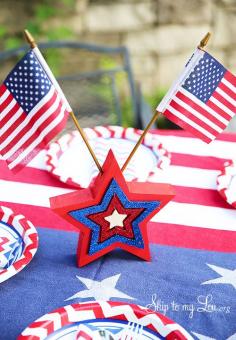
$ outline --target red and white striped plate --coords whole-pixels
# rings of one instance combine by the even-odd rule
[[[0,206],[0,275],[0,283],[8,279],[20,271],[31,261],[37,250],[38,246],[38,235],[36,230],[32,223],[29,221],[22,215],[15,214],[12,210],[4,206]]]
[[[236,160],[230,160],[225,163],[223,168],[217,178],[217,189],[221,196],[231,205],[235,208],[236,208]]]
[[[35,340],[52,339],[81,340],[110,339],[118,340],[125,339],[130,339],[155,340],[160,339],[177,340],[193,339],[190,334],[177,324],[160,313],[154,312],[138,305],[115,302],[96,301],[69,305],[62,307],[50,313],[45,315],[38,319],[25,329],[18,338],[18,340]],[[102,330],[108,337],[100,337],[99,334]]]
[[[58,141],[51,143],[47,150],[46,161],[46,167],[49,172],[61,181],[75,187],[83,188],[87,187],[98,174],[98,170],[78,132],[75,131],[62,136]],[[85,128],[84,130],[95,153],[101,165],[102,165],[109,150],[112,149],[120,166],[122,166],[139,138],[142,131],[137,129],[114,126],[102,127],[104,126],[98,126],[94,128]],[[147,181],[150,176],[169,166],[170,162],[170,154],[163,146],[156,135],[148,133],[124,172],[124,175],[127,181],[137,180],[140,181]]]

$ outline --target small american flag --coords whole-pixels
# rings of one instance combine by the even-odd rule
[[[184,70],[179,79],[175,82],[156,109],[161,112],[169,119],[178,125],[192,133],[199,138],[208,143],[212,141],[219,134],[225,129],[229,122],[236,112],[236,77],[221,65],[218,61],[205,51],[197,49],[186,65]]]
[[[30,50],[18,63],[10,73],[0,87],[0,153],[3,159],[7,162],[9,169],[17,171],[26,165],[38,152],[44,148],[53,137],[64,127],[68,115],[67,104],[55,87],[38,58],[34,50]]]

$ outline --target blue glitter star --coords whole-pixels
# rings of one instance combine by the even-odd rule
[[[99,251],[116,242],[120,242],[132,246],[143,249],[144,248],[144,244],[141,232],[140,231],[139,224],[156,209],[160,206],[160,201],[130,201],[124,193],[120,187],[115,179],[113,179],[108,187],[106,192],[100,204],[96,205],[86,208],[74,210],[67,213],[76,220],[79,221],[92,230],[89,251],[87,252],[91,255]],[[99,241],[100,229],[100,225],[89,219],[89,215],[98,213],[106,211],[108,208],[112,198],[115,194],[119,199],[125,209],[131,209],[140,208],[144,210],[138,215],[136,219],[133,220],[132,225],[134,236],[134,238],[132,239],[119,235],[114,235],[108,239],[102,242]]]

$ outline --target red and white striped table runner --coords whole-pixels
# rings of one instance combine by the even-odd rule
[[[217,185],[216,178],[226,160],[236,158],[236,134],[223,134],[215,141],[208,145],[197,139],[190,136],[186,131],[153,131],[159,134],[160,140],[172,155],[171,164],[169,168],[152,178],[153,182],[170,182],[176,188],[176,196],[151,222],[149,228],[149,236],[150,242],[154,243],[229,252],[236,252],[236,210],[225,202],[216,189]],[[4,162],[0,160],[0,204],[10,207],[17,213],[22,213],[37,226],[67,230],[75,230],[73,227],[55,215],[49,208],[49,197],[58,195],[73,190],[50,175],[45,169],[44,152],[41,152],[26,168],[16,175],[11,174]]]

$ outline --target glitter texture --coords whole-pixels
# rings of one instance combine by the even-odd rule
[[[130,201],[126,196],[118,184],[115,179],[112,179],[106,191],[100,204],[96,205],[86,208],[70,211],[69,214],[71,216],[76,220],[81,222],[91,230],[91,238],[90,245],[88,251],[90,255],[94,254],[99,251],[114,243],[118,242],[122,243],[139,248],[144,249],[144,244],[143,239],[140,231],[139,224],[150,214],[156,209],[160,206],[160,201]],[[89,215],[93,215],[105,212],[109,209],[112,199],[116,196],[123,207],[129,215],[129,210],[130,208],[130,213],[136,209],[140,209],[140,213],[131,221],[130,225],[132,228],[132,234],[128,233],[126,237],[120,233],[114,233],[111,237],[105,238],[100,239],[101,231],[101,226],[92,219],[92,216],[89,219]],[[105,222],[103,227],[107,228],[107,224]],[[130,236],[133,234],[132,239]]]

